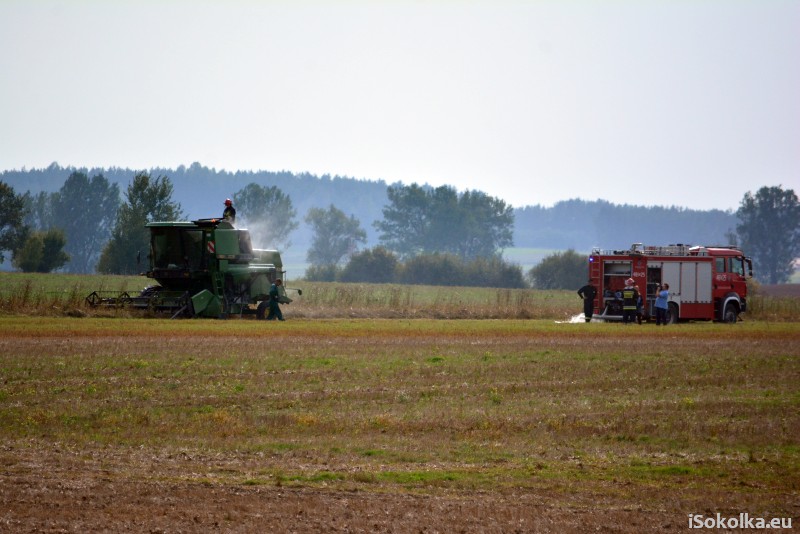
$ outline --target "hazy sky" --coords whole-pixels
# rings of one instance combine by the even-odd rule
[[[0,0],[0,170],[43,167],[55,161],[64,166],[175,167],[196,162],[219,169],[305,172],[478,189],[516,206],[544,204],[575,197],[633,204],[735,209],[747,191],[778,184],[800,191],[800,0],[654,0],[296,1]]]

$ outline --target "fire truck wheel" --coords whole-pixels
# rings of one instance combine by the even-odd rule
[[[728,323],[736,323],[738,318],[738,310],[735,304],[731,303],[727,303],[725,307],[723,314],[723,322]]]
[[[669,303],[666,321],[667,324],[675,324],[678,322],[679,310],[677,304],[673,303]]]
[[[264,320],[266,315],[266,311],[268,307],[268,303],[267,301],[263,301],[257,306],[256,317],[259,320]]]

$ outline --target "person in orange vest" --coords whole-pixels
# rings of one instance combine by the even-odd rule
[[[623,324],[627,324],[636,321],[639,293],[632,278],[630,278],[625,281],[625,287],[622,292],[623,304]]]

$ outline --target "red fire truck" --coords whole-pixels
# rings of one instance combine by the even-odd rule
[[[656,316],[654,307],[658,285],[669,283],[668,322],[672,323],[686,319],[713,320],[736,323],[740,313],[745,312],[747,307],[747,279],[752,277],[752,261],[736,247],[676,245],[662,246],[646,246],[637,242],[628,250],[607,250],[593,249],[589,258],[589,278],[598,291],[594,303],[594,317],[606,320],[622,320],[622,305],[621,292],[627,279],[632,277],[642,297],[642,313],[645,319]]]

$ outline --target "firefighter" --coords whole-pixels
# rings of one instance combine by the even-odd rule
[[[230,198],[229,198],[224,201],[225,208],[223,214],[223,220],[227,221],[233,224],[235,223],[236,211],[234,207],[232,206],[232,202]]]
[[[597,289],[592,285],[592,281],[590,278],[587,284],[579,289],[577,293],[584,301],[584,310],[585,322],[590,322],[593,314],[593,303],[597,293]]]
[[[274,320],[285,321],[279,306],[280,292],[280,286],[282,285],[282,281],[279,277],[271,286],[269,292],[269,311],[266,320]]]
[[[639,297],[639,293],[632,278],[630,278],[625,281],[625,287],[622,292],[623,304],[623,323],[626,324],[636,321],[637,311],[637,306]]]

